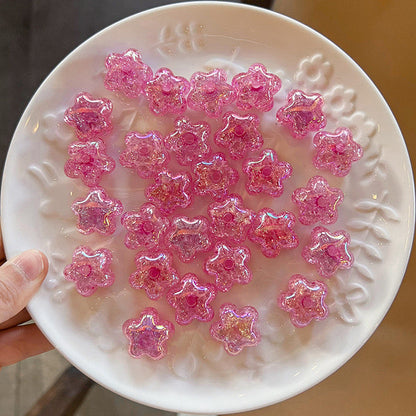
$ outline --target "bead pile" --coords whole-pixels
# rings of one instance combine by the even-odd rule
[[[256,212],[245,206],[242,196],[232,192],[236,183],[243,180],[249,195],[279,198],[284,192],[285,183],[294,173],[291,165],[270,148],[262,149],[264,142],[257,113],[272,110],[275,96],[281,88],[281,80],[259,63],[251,65],[245,73],[238,74],[229,82],[223,69],[194,73],[189,80],[161,67],[155,72],[145,63],[137,50],[129,49],[123,53],[111,53],[105,61],[106,71],[104,84],[107,89],[131,98],[145,97],[152,112],[158,116],[173,115],[177,118],[172,131],[166,136],[157,131],[127,132],[119,157],[119,165],[136,172],[139,177],[150,181],[144,193],[148,201],[133,211],[124,212],[122,203],[110,195],[99,185],[102,177],[115,171],[116,162],[107,155],[104,140],[112,131],[112,102],[106,98],[98,98],[84,92],[76,96],[74,105],[67,109],[63,120],[74,129],[78,141],[70,145],[64,171],[69,178],[78,178],[89,188],[86,196],[75,201],[72,206],[80,233],[110,235],[115,232],[119,218],[125,230],[124,246],[138,252],[135,258],[136,269],[128,279],[131,288],[144,291],[151,300],[165,299],[174,311],[176,324],[187,325],[194,321],[211,322],[210,334],[231,355],[239,354],[244,348],[256,346],[262,338],[258,327],[259,313],[253,306],[225,303],[216,310],[212,303],[219,292],[227,293],[236,285],[246,285],[255,279],[250,268],[251,251],[243,243],[249,239],[265,257],[274,258],[283,250],[295,249],[299,244],[297,220],[303,225],[335,224],[344,195],[340,189],[331,187],[323,176],[313,176],[305,186],[295,190],[292,195],[294,212],[263,207]],[[321,130],[326,126],[322,95],[293,89],[276,115],[277,120],[298,141],[313,132],[314,166],[341,177],[348,174],[353,163],[362,157],[362,148],[353,139],[348,128],[338,128],[334,133]],[[312,281],[297,273],[289,279],[287,290],[278,294],[277,305],[288,314],[293,325],[299,328],[328,317],[328,308],[324,300],[329,290],[323,281]],[[129,342],[129,354],[136,359],[145,356],[156,360],[164,357],[168,351],[169,339],[176,333],[174,324],[162,318],[156,308],[149,307],[123,324],[123,331]],[[301,253],[305,261],[314,265],[319,275],[329,279],[339,270],[352,267],[353,257],[349,250],[350,236],[343,230],[334,231],[316,225]],[[115,277],[111,270],[112,254],[107,248],[93,250],[85,245],[74,250],[72,262],[64,269],[64,277],[75,283],[76,290],[84,297],[113,284]],[[205,258],[202,277],[190,272],[180,277],[175,264],[193,262],[197,256]],[[175,213],[179,208],[186,209],[201,197],[208,201],[206,214],[192,217]],[[184,114],[188,108],[218,120],[222,123],[215,132],[205,120],[193,122]],[[171,171],[168,165],[172,159],[184,168],[180,171]],[[228,158],[241,164],[242,176],[230,163]],[[222,150],[214,153],[213,143]],[[237,108],[230,112],[232,102]]]

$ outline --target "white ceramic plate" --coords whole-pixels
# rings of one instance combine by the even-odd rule
[[[324,37],[295,21],[271,12],[235,4],[203,2],[181,4],[151,10],[124,20],[97,34],[74,51],[55,69],[38,90],[21,119],[10,147],[2,187],[2,224],[7,257],[33,247],[46,251],[51,263],[50,271],[40,291],[30,303],[30,312],[44,333],[66,358],[91,378],[122,396],[152,406],[182,412],[223,413],[247,410],[278,402],[303,391],[328,376],[344,363],[362,346],[383,318],[398,289],[408,260],[414,229],[414,190],[410,164],[402,136],[387,105],[373,84],[353,61]],[[277,210],[285,208],[295,210],[290,201],[290,193],[314,174],[322,173],[333,186],[340,186],[346,195],[337,222],[331,229],[346,229],[352,235],[355,264],[351,270],[339,272],[329,283],[329,319],[298,330],[290,324],[287,314],[276,307],[276,296],[285,286],[291,274],[302,273],[317,279],[314,268],[301,260],[300,253],[311,227],[298,226],[301,242],[299,249],[283,253],[275,260],[264,259],[253,247],[253,283],[218,296],[215,307],[227,301],[253,305],[259,309],[262,341],[258,347],[245,349],[238,357],[227,356],[220,344],[209,338],[209,324],[194,323],[187,327],[178,327],[167,357],[157,362],[132,359],[127,352],[127,344],[121,332],[121,324],[147,306],[156,306],[164,316],[173,320],[172,312],[164,301],[153,302],[128,286],[128,276],[134,269],[134,253],[124,248],[122,227],[111,237],[81,235],[75,228],[75,219],[70,209],[73,200],[86,193],[86,188],[77,181],[68,179],[63,172],[67,145],[74,140],[73,132],[61,122],[63,113],[80,90],[107,97],[114,101],[115,131],[107,140],[110,153],[117,159],[126,131],[155,128],[165,133],[172,127],[172,119],[158,118],[150,114],[144,101],[123,99],[103,88],[104,58],[110,52],[120,52],[130,47],[140,49],[145,60],[154,70],[166,65],[177,74],[188,77],[195,71],[223,67],[230,77],[259,61],[282,78],[283,87],[277,96],[274,110],[261,117],[266,146],[275,148],[280,156],[294,166],[294,175],[287,183],[284,196],[275,200],[246,198],[246,203],[255,210],[267,204]],[[287,90],[295,87],[324,94],[328,119],[327,130],[348,126],[365,149],[364,158],[354,165],[350,175],[341,180],[315,170],[311,163],[311,138],[296,142],[275,120],[276,109],[283,104]],[[63,267],[70,262],[73,249],[82,242],[94,247],[110,247],[114,252],[117,281],[111,288],[98,290],[91,298],[82,298],[62,276]],[[116,172],[101,182],[108,192],[123,201],[126,209],[136,208],[143,200],[144,182],[131,172],[118,166]],[[201,258],[191,268],[180,266],[180,271],[191,270],[200,274]],[[194,212],[204,213],[201,203],[194,206]]]

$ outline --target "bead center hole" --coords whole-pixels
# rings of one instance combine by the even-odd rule
[[[321,208],[323,208],[327,206],[327,202],[325,197],[321,195],[322,196],[319,196],[316,200],[316,205]]]
[[[191,295],[193,294],[186,296],[186,302],[188,306],[192,308],[196,306],[198,302],[198,297],[195,295]]]
[[[161,272],[159,271],[161,270],[156,267],[151,267],[148,272],[148,275],[151,280],[157,280],[160,276]]]
[[[235,265],[233,260],[229,258],[227,258],[224,262],[223,264],[224,268],[225,269],[229,271],[233,269]]]
[[[245,131],[244,127],[240,125],[236,125],[234,129],[234,134],[239,137],[242,137],[244,135]]]
[[[196,142],[197,138],[194,133],[188,132],[182,136],[183,139],[183,143],[186,145],[192,145]]]
[[[272,172],[272,168],[270,166],[266,166],[262,168],[261,171],[262,176],[267,178],[271,176]]]
[[[214,183],[219,183],[221,181],[222,177],[222,175],[220,171],[215,169],[214,171],[213,169],[210,175],[211,181]]]
[[[224,218],[223,216],[224,221],[228,223],[232,221],[233,221],[234,217],[234,216],[231,212],[227,212],[226,214],[225,212]]]
[[[154,227],[152,223],[153,222],[148,221],[144,221],[142,225],[142,229],[145,234],[149,234],[153,232],[154,231]]]
[[[306,309],[310,309],[314,307],[314,303],[310,295],[306,295],[302,298],[301,302],[302,306]]]

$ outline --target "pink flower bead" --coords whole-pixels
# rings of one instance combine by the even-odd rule
[[[77,199],[72,205],[72,210],[78,217],[77,229],[83,234],[90,234],[96,231],[101,234],[108,235],[113,234],[116,229],[116,217],[122,214],[123,210],[122,203],[118,200],[108,197],[104,189],[99,186],[92,188],[84,199]]]
[[[214,312],[211,304],[217,294],[215,288],[212,284],[206,283],[200,283],[196,275],[192,273],[187,273],[178,284],[170,289],[166,296],[168,303],[174,307],[176,311],[176,322],[181,325],[187,325],[194,319],[199,321],[206,322],[212,320],[214,315]]]
[[[124,322],[122,328],[123,332],[129,341],[129,354],[134,358],[139,358],[146,356],[154,360],[162,359],[167,353],[167,341],[173,336],[175,329],[173,324],[169,321],[161,319],[158,312],[155,308],[149,307],[144,309],[137,319],[130,319]]]
[[[257,310],[251,306],[246,306],[239,308],[236,305],[228,303],[221,306],[219,313],[219,321],[215,322],[211,325],[210,332],[212,337],[223,344],[226,351],[231,355],[237,355],[246,347],[255,346],[260,342],[261,338],[260,334],[257,328],[258,316]]]
[[[188,207],[192,202],[190,193],[191,189],[191,178],[189,174],[185,172],[172,173],[166,170],[162,170],[155,179],[155,182],[146,189],[146,197],[157,206],[163,214],[171,214],[175,209]]]
[[[246,174],[248,178],[246,185],[247,191],[252,194],[265,193],[273,197],[277,197],[281,196],[284,190],[283,181],[290,177],[293,171],[292,167],[288,162],[280,161],[278,160],[277,153],[271,149],[264,149],[259,158],[248,159],[243,162],[243,170]]]
[[[76,142],[71,144],[68,149],[69,158],[65,164],[64,169],[66,175],[70,178],[80,178],[84,184],[90,187],[98,185],[101,179],[103,174],[110,174],[115,168],[115,161],[106,154],[106,150],[104,142],[97,138],[95,141],[81,142]]]
[[[188,97],[188,103],[189,107],[197,111],[203,111],[210,117],[216,118],[220,116],[224,106],[231,103],[235,100],[235,93],[231,85],[227,83],[227,79],[225,71],[221,69],[215,69],[208,73],[197,72],[192,75],[191,80],[192,89],[191,90]]]
[[[196,162],[209,154],[211,150],[208,143],[208,139],[210,132],[210,125],[202,120],[196,123],[191,123],[187,117],[182,118],[178,118],[175,123],[175,130],[169,135],[165,137],[165,147],[174,152],[177,160],[180,165],[190,165],[194,162]]]
[[[132,288],[139,289],[144,289],[147,295],[150,299],[157,300],[170,288],[179,281],[178,273],[177,272],[172,265],[172,257],[168,252],[155,251],[143,254],[139,252],[136,256],[135,261],[137,270],[130,276],[129,281]]]
[[[271,208],[265,208],[259,211],[253,223],[249,233],[249,239],[259,245],[264,256],[269,257],[277,257],[281,249],[292,249],[297,247],[299,243],[298,238],[293,229],[296,220],[294,215],[290,212],[284,211],[277,215]]]
[[[241,159],[249,152],[257,150],[261,148],[263,144],[263,138],[259,128],[260,123],[258,117],[255,115],[247,115],[243,116],[229,112],[223,116],[223,122],[222,129],[217,132],[214,138],[215,142],[218,146],[227,148],[232,159]]]
[[[337,128],[334,133],[324,131],[316,133],[313,139],[313,144],[317,151],[316,155],[314,156],[313,163],[317,169],[328,169],[333,175],[341,177],[346,176],[350,171],[353,162],[358,161],[363,155],[363,150],[361,146],[353,140],[351,131],[346,128]]]
[[[166,166],[169,160],[169,154],[165,148],[161,134],[156,131],[150,131],[143,135],[137,132],[128,133],[125,138],[126,149],[120,154],[119,159],[122,166],[135,169],[138,175],[143,178],[147,179],[155,176],[160,170]]]
[[[194,186],[195,193],[201,195],[211,195],[215,200],[220,200],[226,197],[229,193],[229,188],[238,182],[239,176],[238,172],[233,168],[229,164],[225,158],[225,155],[221,153],[216,153],[209,158],[199,162],[194,167],[194,172],[196,176],[196,180]]]
[[[224,201],[211,203],[208,208],[208,213],[211,219],[212,225],[212,232],[217,237],[226,239],[239,244],[245,240],[249,229],[255,216],[254,212],[248,208],[244,207],[242,199],[239,195],[233,194],[224,199]]]
[[[337,209],[343,200],[344,195],[341,189],[330,187],[327,181],[322,176],[315,176],[309,180],[307,186],[304,188],[298,188],[293,192],[292,197],[293,202],[299,207],[299,221],[305,225],[310,225],[319,222],[326,224],[331,224],[336,222],[338,217]]]
[[[311,242],[302,250],[302,255],[307,262],[316,265],[318,273],[323,277],[329,278],[335,274],[338,269],[348,269],[352,266],[354,259],[352,254],[347,250],[350,243],[350,235],[346,232],[342,230],[332,232],[323,227],[315,227],[311,234]]]
[[[86,246],[79,246],[74,251],[72,259],[72,263],[66,266],[63,273],[66,280],[75,282],[76,290],[84,297],[90,296],[99,288],[109,287],[114,283],[115,277],[111,269],[112,255],[110,250],[104,248],[96,250],[93,250]]]
[[[109,133],[112,129],[112,124],[110,118],[112,111],[112,102],[106,98],[95,98],[87,92],[77,94],[74,105],[66,110],[64,117],[64,121],[69,125],[75,128],[79,140],[84,141],[92,140],[98,137],[102,137]]]
[[[114,91],[118,91],[127,96],[132,98],[137,97],[143,93],[143,89],[145,85],[152,77],[153,73],[150,67],[143,62],[140,53],[134,49],[129,49],[122,53],[113,53],[107,56],[105,66],[106,64],[107,71],[104,82],[105,87],[109,90]]]
[[[158,115],[171,113],[180,115],[184,113],[187,106],[186,97],[190,89],[190,85],[189,81],[182,77],[174,75],[170,69],[166,68],[160,68],[155,74],[152,80],[150,80],[144,88],[146,96],[149,100],[149,106],[153,113]]]
[[[297,139],[301,139],[310,131],[316,131],[325,127],[326,123],[326,118],[322,110],[322,107],[324,102],[322,96],[318,93],[307,94],[300,90],[292,90],[289,94],[287,99],[288,103],[286,106],[280,108],[277,113],[277,118],[279,122],[287,127],[292,135]]]
[[[186,216],[178,216],[173,219],[166,235],[166,240],[169,247],[175,252],[176,252],[182,261],[188,263],[192,261],[198,253],[206,252],[212,247],[211,238],[208,220],[202,216],[193,217],[192,219]]]
[[[231,247],[223,243],[218,243],[215,247],[215,252],[205,263],[205,271],[210,275],[215,277],[215,284],[218,290],[224,292],[228,292],[234,283],[243,284],[248,284],[252,279],[252,274],[247,264],[250,259],[250,250],[245,247]]]
[[[325,283],[318,281],[309,281],[302,275],[298,274],[291,277],[288,284],[288,290],[281,293],[278,299],[278,304],[281,309],[289,313],[292,324],[299,328],[305,327],[313,320],[324,320],[328,314],[328,308],[325,302],[325,298],[327,294],[327,287]]]
[[[140,207],[139,211],[133,211],[125,212],[121,218],[121,224],[126,228],[127,232],[124,242],[127,248],[132,249],[146,248],[147,249],[156,247],[160,245],[163,236],[169,225],[169,221],[166,217],[162,216],[158,208],[154,205],[150,203],[145,203]]]
[[[273,96],[281,89],[281,81],[279,77],[271,73],[268,73],[266,67],[259,63],[257,63],[250,66],[247,72],[238,74],[232,79],[232,84],[237,96],[236,106],[244,110],[249,110],[253,108],[266,112],[271,110],[273,106]]]

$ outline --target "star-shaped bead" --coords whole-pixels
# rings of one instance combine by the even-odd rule
[[[317,227],[312,230],[310,243],[303,248],[302,255],[306,261],[314,265],[315,263],[318,273],[323,277],[329,278],[335,274],[338,269],[350,269],[354,260],[353,256],[348,249],[350,242],[350,235],[346,232],[342,230],[332,232],[323,227]]]
[[[127,96],[132,98],[137,97],[143,93],[143,89],[146,84],[152,77],[153,73],[150,67],[143,62],[140,53],[134,49],[128,49],[122,53],[113,53],[107,56],[105,64],[107,69],[104,84],[107,89],[113,91],[118,91]]]
[[[219,312],[219,321],[215,322],[211,325],[210,332],[212,337],[223,344],[226,351],[231,355],[238,355],[245,347],[254,346],[260,342],[261,338],[260,334],[257,328],[258,316],[257,310],[251,306],[246,306],[239,308],[236,305],[228,303],[221,306]]]
[[[132,287],[136,289],[144,289],[147,295],[150,299],[157,300],[170,288],[179,281],[178,273],[174,268],[172,264],[172,257],[168,252],[158,251],[152,251],[145,253],[138,253],[135,258],[136,270],[129,278],[129,282]]]
[[[76,96],[74,105],[66,110],[64,117],[64,121],[69,125],[75,128],[79,140],[86,141],[94,139],[99,137],[103,137],[112,130],[112,124],[110,118],[112,111],[112,102],[106,98],[95,98],[88,93],[84,92]]]
[[[266,112],[271,110],[273,106],[273,97],[281,89],[281,81],[279,77],[271,73],[268,73],[266,67],[259,63],[257,63],[250,66],[247,72],[235,75],[232,81],[232,85],[236,93],[237,97],[236,106],[244,110],[249,110],[253,108]]]
[[[232,194],[225,199],[224,201],[211,203],[208,208],[208,213],[212,223],[212,231],[215,236],[226,239],[232,242],[239,243],[243,242],[246,238],[249,229],[255,216],[254,212],[243,205],[242,198],[236,194]]]
[[[149,307],[143,310],[137,319],[130,319],[124,322],[122,328],[123,332],[129,341],[129,354],[134,358],[139,358],[146,356],[154,360],[162,359],[167,353],[167,341],[174,335],[174,326],[170,321],[162,320],[158,312],[155,308]]]
[[[188,106],[197,111],[203,111],[210,117],[216,118],[220,116],[224,106],[231,103],[235,100],[235,93],[231,85],[227,84],[227,79],[225,71],[221,69],[214,69],[208,73],[198,72],[194,73],[191,78],[191,90],[188,96]]]
[[[269,257],[275,257],[279,254],[281,249],[292,249],[297,247],[299,243],[298,238],[293,229],[296,220],[294,215],[290,212],[284,211],[277,215],[271,208],[264,208],[258,212],[249,232],[249,239],[259,245],[264,256]]]
[[[238,182],[239,176],[238,172],[230,166],[223,153],[215,153],[210,157],[195,164],[193,171],[196,176],[196,180],[194,186],[194,191],[199,195],[209,195],[217,200],[221,200],[229,194],[229,188]]]
[[[203,121],[193,123],[186,117],[178,118],[175,122],[175,130],[164,139],[166,148],[174,152],[177,160],[180,165],[190,165],[194,162],[196,162],[209,154],[211,150],[208,143],[208,139],[210,132],[210,128],[209,124]]]
[[[144,203],[138,211],[130,211],[124,213],[121,219],[121,224],[126,228],[127,232],[124,243],[128,249],[135,249],[144,248],[148,249],[156,247],[160,244],[163,235],[169,225],[169,221],[167,217],[162,216],[158,208],[154,205],[150,203]]]
[[[281,293],[278,299],[278,304],[280,308],[290,314],[290,319],[293,325],[299,328],[305,327],[313,320],[322,320],[326,318],[328,314],[328,308],[325,302],[325,298],[327,294],[327,287],[325,283],[318,281],[310,281],[302,275],[298,274],[292,276],[289,281],[287,290]]]
[[[72,259],[72,263],[66,266],[63,273],[66,280],[75,282],[76,290],[84,297],[90,296],[99,288],[109,287],[114,283],[115,277],[111,269],[112,255],[111,251],[105,248],[94,250],[86,246],[79,246],[74,251]]]
[[[281,196],[284,190],[283,181],[290,177],[293,170],[291,165],[287,162],[278,160],[277,153],[272,149],[264,149],[259,157],[245,160],[243,163],[243,170],[247,176],[246,188],[248,192],[252,194],[265,193],[271,196],[276,197]]]
[[[90,187],[98,185],[101,179],[103,174],[110,174],[115,168],[115,161],[106,154],[106,150],[104,142],[97,138],[95,141],[81,142],[72,143],[68,148],[69,158],[65,164],[64,169],[66,175],[70,178],[80,178],[84,184]]]
[[[309,180],[307,186],[304,188],[298,188],[293,192],[292,197],[293,202],[299,207],[299,221],[305,225],[310,225],[319,222],[326,224],[330,224],[335,223],[338,217],[337,209],[343,200],[344,195],[341,189],[330,187],[327,181],[322,176],[315,176]]]
[[[322,96],[317,93],[307,94],[300,90],[292,90],[289,94],[287,100],[288,104],[280,108],[277,113],[277,118],[279,122],[287,127],[292,135],[297,139],[301,139],[310,131],[316,131],[325,127],[326,123],[326,118],[322,110],[322,107],[324,102]]]
[[[187,106],[186,97],[190,89],[190,85],[189,81],[182,77],[174,75],[170,69],[166,68],[160,68],[155,74],[152,80],[149,81],[144,88],[146,96],[149,100],[149,106],[153,113],[158,115],[171,113],[180,115],[184,113]]]
[[[218,243],[215,247],[215,251],[212,256],[207,259],[205,263],[205,271],[211,276],[215,277],[215,284],[218,290],[224,292],[228,292],[234,283],[243,284],[248,284],[252,279],[252,274],[247,264],[250,259],[250,250],[245,247],[232,247],[222,243]]]
[[[121,215],[123,211],[122,203],[118,200],[108,197],[103,188],[96,186],[98,187],[91,188],[85,199],[77,199],[72,205],[72,210],[78,217],[77,229],[83,234],[90,234],[95,231],[101,234],[109,235],[114,233],[116,229],[116,220],[117,216]]]
[[[162,135],[156,131],[150,131],[142,135],[141,133],[135,132],[128,133],[125,137],[125,141],[126,149],[120,154],[119,159],[122,166],[129,168],[135,169],[139,176],[146,179],[153,177],[162,169],[166,166],[169,160],[169,155],[164,146]]]
[[[211,238],[208,220],[204,216],[199,216],[192,218],[185,216],[178,216],[173,219],[166,235],[166,241],[168,245],[173,251],[177,253],[181,261],[188,263],[192,261],[198,253],[207,252],[211,247]]]
[[[249,152],[257,150],[261,148],[263,144],[263,138],[259,129],[260,122],[257,116],[253,114],[244,115],[244,116],[229,112],[223,116],[222,126],[221,130],[217,131],[214,138],[215,142],[218,146],[227,148],[232,159],[242,159]]]
[[[191,189],[191,178],[189,174],[185,172],[181,172],[173,173],[163,169],[155,178],[155,182],[146,189],[146,197],[157,206],[163,214],[170,214],[178,208],[187,208],[192,202],[190,193]]]
[[[363,151],[361,146],[353,140],[351,131],[347,128],[337,128],[334,133],[324,131],[316,133],[313,139],[313,144],[317,151],[314,157],[313,162],[317,169],[328,169],[333,175],[341,177],[346,176],[350,171],[353,162],[358,161],[363,155]]]
[[[199,321],[206,322],[212,320],[214,315],[214,311],[211,304],[217,294],[215,288],[212,284],[206,283],[200,283],[196,275],[192,273],[187,273],[178,284],[170,289],[166,296],[168,303],[174,307],[176,311],[175,321],[181,325],[186,325],[192,322],[194,319]]]

